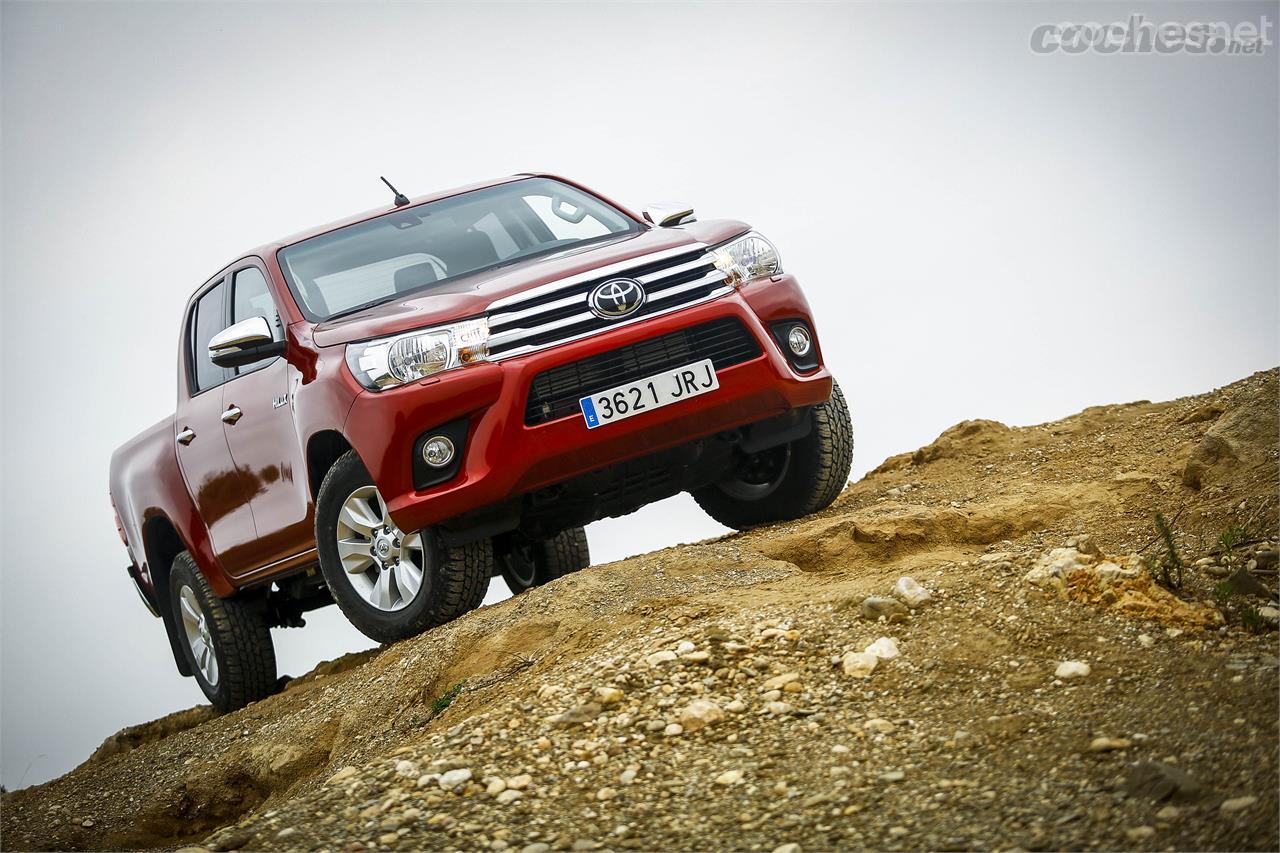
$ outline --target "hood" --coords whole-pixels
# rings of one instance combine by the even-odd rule
[[[708,243],[720,242],[746,230],[747,226],[739,222],[721,220],[675,228],[653,228],[604,244],[568,250],[564,253],[531,259],[512,265],[461,277],[423,292],[387,302],[316,326],[312,335],[318,346],[331,346],[454,322],[483,314],[489,305],[498,299],[573,275],[657,251],[701,242]]]

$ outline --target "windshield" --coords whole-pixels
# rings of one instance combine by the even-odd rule
[[[561,182],[543,178],[529,178],[403,209],[303,241],[281,250],[278,256],[290,288],[310,321],[321,321],[406,295],[430,291],[433,287],[469,274],[543,254],[640,230],[638,223],[600,200]]]

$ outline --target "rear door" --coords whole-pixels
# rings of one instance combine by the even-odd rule
[[[181,394],[174,423],[178,461],[189,491],[208,530],[215,551],[224,564],[256,536],[249,498],[224,436],[222,419],[224,383],[231,375],[230,371],[213,364],[208,357],[208,341],[226,326],[229,312],[227,279],[221,279],[205,287],[192,304],[185,328],[181,369],[186,371],[186,394]]]
[[[305,459],[294,423],[290,380],[298,374],[282,356],[237,369],[224,386],[223,404],[225,436],[233,459],[249,492],[257,538],[253,546],[237,554],[237,561],[226,570],[238,575],[291,558],[314,548],[314,533]],[[283,340],[284,330],[263,270],[254,262],[249,261],[230,275],[232,324],[256,316],[265,317],[277,340]]]

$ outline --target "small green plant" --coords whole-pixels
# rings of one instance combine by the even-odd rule
[[[1246,606],[1240,612],[1240,617],[1241,625],[1251,632],[1258,633],[1264,630],[1264,623],[1261,615],[1257,608],[1250,606]]]
[[[1212,591],[1212,597],[1217,604],[1220,610],[1224,610],[1228,605],[1235,594],[1234,590],[1230,584],[1226,582],[1216,584]]]
[[[462,691],[465,682],[459,682],[452,687],[442,695],[432,700],[429,706],[430,711],[433,718],[438,716],[446,710]]]
[[[1144,565],[1156,581],[1162,585],[1175,590],[1181,589],[1183,583],[1184,563],[1179,553],[1171,523],[1162,513],[1156,513],[1155,520],[1159,541],[1164,545],[1164,553],[1158,557],[1149,555],[1143,558]]]

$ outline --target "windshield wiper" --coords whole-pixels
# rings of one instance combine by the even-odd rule
[[[332,314],[325,318],[325,322],[347,316],[378,305],[386,303],[393,300],[395,296],[391,296],[368,301]]]

